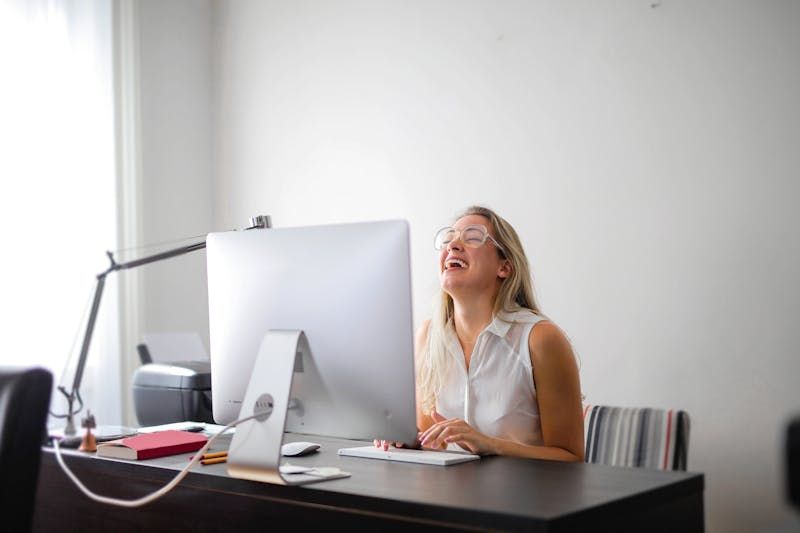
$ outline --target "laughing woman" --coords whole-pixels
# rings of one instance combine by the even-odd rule
[[[561,330],[541,314],[535,301],[528,262],[517,234],[510,224],[491,210],[483,207],[470,207],[450,226],[436,233],[435,247],[439,252],[441,304],[434,317],[422,326],[416,339],[418,421],[421,445],[427,448],[455,448],[485,455],[493,454],[565,461],[583,461],[584,451],[580,384],[576,361],[569,342]]]

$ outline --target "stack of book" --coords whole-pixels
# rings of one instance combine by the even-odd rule
[[[201,449],[206,443],[208,438],[201,434],[184,431],[167,430],[150,433],[144,433],[134,436],[103,443],[97,445],[97,455],[104,457],[132,460],[141,460],[192,452]]]

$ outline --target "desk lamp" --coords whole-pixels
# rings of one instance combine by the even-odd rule
[[[83,339],[79,357],[71,388],[68,392],[65,386],[58,386],[58,391],[64,395],[68,403],[67,413],[63,415],[53,415],[59,418],[66,418],[67,422],[63,432],[65,436],[72,436],[76,435],[74,416],[80,412],[83,407],[83,402],[79,390],[83,375],[86,361],[104,287],[106,276],[112,272],[134,268],[147,264],[182,255],[205,248],[206,244],[205,240],[131,261],[120,263],[116,262],[112,252],[106,252],[110,262],[110,266],[98,275],[90,313]],[[118,438],[136,433],[135,429],[118,426],[98,426],[95,430],[95,434],[98,440],[107,440],[111,438]],[[264,229],[272,227],[270,215],[260,215],[249,219],[249,226],[244,230],[259,229]]]

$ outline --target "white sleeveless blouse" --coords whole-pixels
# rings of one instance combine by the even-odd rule
[[[461,418],[483,434],[532,445],[543,445],[539,413],[529,347],[529,336],[533,326],[545,318],[526,310],[513,313],[499,313],[487,327],[479,334],[471,356],[469,369],[466,368],[465,357],[452,324],[448,324],[445,335],[451,360],[447,368],[436,404],[437,411],[447,418]]]

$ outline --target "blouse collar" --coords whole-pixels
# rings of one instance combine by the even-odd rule
[[[505,337],[511,327],[515,323],[533,323],[542,318],[529,309],[522,309],[512,312],[501,311],[495,314],[492,321],[484,330],[501,338]],[[452,320],[447,325],[447,331],[450,342],[458,342]]]

